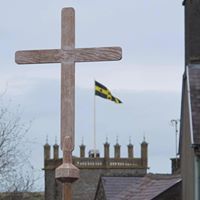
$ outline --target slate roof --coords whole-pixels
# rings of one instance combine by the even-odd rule
[[[189,84],[190,92],[191,110],[192,123],[193,137],[193,143],[196,144],[200,144],[200,64],[193,64],[188,67]]]
[[[122,200],[126,199],[131,200],[151,200],[162,193],[178,183],[182,181],[181,180],[180,176],[164,175],[147,175],[144,177],[102,177],[101,179],[106,198],[106,200]]]

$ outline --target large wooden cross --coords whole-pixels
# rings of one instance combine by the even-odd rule
[[[122,51],[120,47],[114,47],[92,48],[75,48],[75,12],[73,8],[62,8],[62,16],[61,45],[61,49],[39,50],[21,51],[17,51],[15,59],[17,64],[32,64],[55,63],[61,63],[61,147],[62,149],[65,136],[69,136],[72,137],[73,149],[74,147],[74,135],[75,113],[75,62],[82,62],[105,61],[111,61],[120,60],[121,58]]]

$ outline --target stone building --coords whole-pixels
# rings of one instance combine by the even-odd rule
[[[134,147],[131,143],[127,147],[128,155],[126,158],[122,158],[120,152],[122,147],[117,142],[114,146],[114,157],[110,157],[110,145],[107,141],[104,145],[104,156],[95,158],[90,154],[87,158],[85,154],[86,147],[84,144],[80,145],[80,157],[73,157],[73,164],[80,169],[80,179],[73,184],[73,200],[92,200],[94,199],[98,183],[101,176],[131,176],[129,177],[138,176],[142,176],[146,175],[148,167],[148,145],[144,140],[141,145],[141,158],[134,157]],[[51,146],[48,144],[44,144],[44,161],[45,183],[45,200],[61,200],[61,184],[55,180],[55,170],[62,162],[62,160],[59,156],[59,147],[56,143],[53,147],[53,158],[51,158]]]
[[[199,200],[200,198],[200,137],[200,0],[184,0],[183,3],[185,11],[185,71],[183,76],[182,97],[181,115],[180,138],[180,150],[181,164],[182,186],[182,194],[183,200]]]

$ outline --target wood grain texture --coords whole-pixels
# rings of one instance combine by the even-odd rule
[[[61,69],[61,149],[63,149],[63,144],[65,136],[69,136],[72,138],[73,148],[74,150],[74,139],[75,135],[74,131],[75,121],[75,65],[74,60],[75,54],[74,56],[75,40],[75,12],[73,8],[64,8],[62,9],[61,34],[61,48],[64,55],[64,61],[66,62],[62,62]]]
[[[113,61],[120,60],[122,57],[122,49],[119,47],[103,47],[101,48],[79,48],[75,49],[75,62],[89,62],[106,61]]]
[[[64,50],[74,49],[75,47],[75,10],[72,8],[64,8],[62,9],[61,24],[61,48]]]
[[[64,144],[63,144],[65,136],[70,136],[72,139],[73,149],[74,147],[74,136],[75,112],[75,64],[73,63],[62,63],[61,72],[61,140],[62,150]]]
[[[62,188],[63,191],[62,196],[62,200],[72,200],[72,184],[70,183],[64,183],[62,184],[63,190]]]
[[[17,51],[15,55],[15,60],[17,64],[44,64],[48,63],[77,62],[87,62],[108,61],[113,61],[120,60],[122,56],[122,51],[120,47],[103,47],[101,48],[80,48],[69,50],[52,49],[46,50],[39,50],[21,51]]]
[[[17,51],[15,54],[15,60],[17,64],[34,64],[55,63],[59,63],[63,61],[61,50],[57,49],[53,49],[51,50],[39,50],[21,51]]]

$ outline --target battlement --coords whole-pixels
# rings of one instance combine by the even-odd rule
[[[80,157],[77,157],[73,156],[73,164],[80,169],[134,169],[147,169],[148,167],[148,145],[146,142],[142,142],[141,147],[141,157],[139,158],[134,157],[134,146],[131,144],[127,144],[128,156],[124,158],[123,159],[120,155],[121,146],[118,143],[114,145],[114,157],[110,157],[110,153],[109,148],[110,144],[106,142],[104,145],[104,157],[100,157],[100,155],[96,158],[89,155],[85,158],[85,150],[86,146],[82,144],[81,146],[80,144]],[[58,167],[62,162],[62,158],[59,158],[59,145],[53,145],[53,158],[51,158],[51,147],[49,144],[45,144],[44,147],[44,168],[47,169],[54,169]]]

